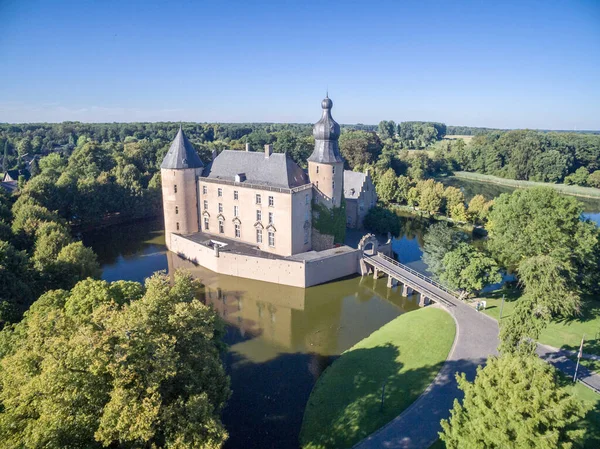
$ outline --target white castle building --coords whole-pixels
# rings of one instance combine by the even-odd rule
[[[225,150],[206,163],[201,160],[181,128],[161,164],[161,172],[166,244],[169,249],[213,271],[290,285],[308,286],[356,272],[355,249],[334,243],[334,236],[318,230],[313,226],[313,208],[320,204],[319,210],[333,212],[345,206],[347,226],[360,227],[365,214],[376,203],[376,195],[369,174],[344,171],[344,161],[339,150],[340,125],[330,115],[333,104],[328,97],[322,101],[322,117],[314,126],[315,148],[308,160],[308,170],[304,171],[286,154],[272,153],[272,145],[266,145],[263,152]],[[343,256],[346,266],[330,270],[332,274],[310,278],[306,266],[335,254]],[[270,261],[272,274],[264,273],[264,266],[256,270],[261,259]],[[304,264],[303,275],[293,273],[294,261]]]

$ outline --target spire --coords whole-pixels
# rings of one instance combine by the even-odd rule
[[[315,148],[308,161],[323,163],[327,163],[344,162],[339,150],[338,141],[340,134],[340,125],[332,118],[331,111],[334,103],[328,98],[328,91],[326,97],[321,104],[323,110],[321,119],[313,126],[313,135],[315,139]]]
[[[166,169],[176,169],[199,168],[204,166],[194,148],[187,138],[180,123],[180,126],[178,132],[161,164],[161,168]]]

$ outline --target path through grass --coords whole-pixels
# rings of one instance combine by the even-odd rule
[[[305,412],[300,438],[301,445],[303,449],[349,448],[390,421],[415,401],[435,377],[446,359],[454,340],[456,326],[453,319],[445,310],[430,307],[404,314],[384,326],[341,355],[320,377],[311,394]],[[381,408],[382,387],[385,383],[384,404]]]

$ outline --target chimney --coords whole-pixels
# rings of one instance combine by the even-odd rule
[[[247,143],[245,145],[245,151],[248,152],[250,151],[250,145],[251,144]]]
[[[215,160],[217,156],[217,150],[213,150],[212,153],[212,160]]]
[[[264,146],[265,150],[265,158],[267,158],[268,159],[272,153],[272,146],[271,144],[267,144]]]

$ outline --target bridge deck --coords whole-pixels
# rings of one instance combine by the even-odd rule
[[[440,284],[413,270],[401,264],[393,259],[379,253],[375,255],[370,255],[364,254],[364,261],[372,266],[423,294],[425,296],[433,300],[444,304],[451,307],[455,306],[459,294],[448,289]]]

